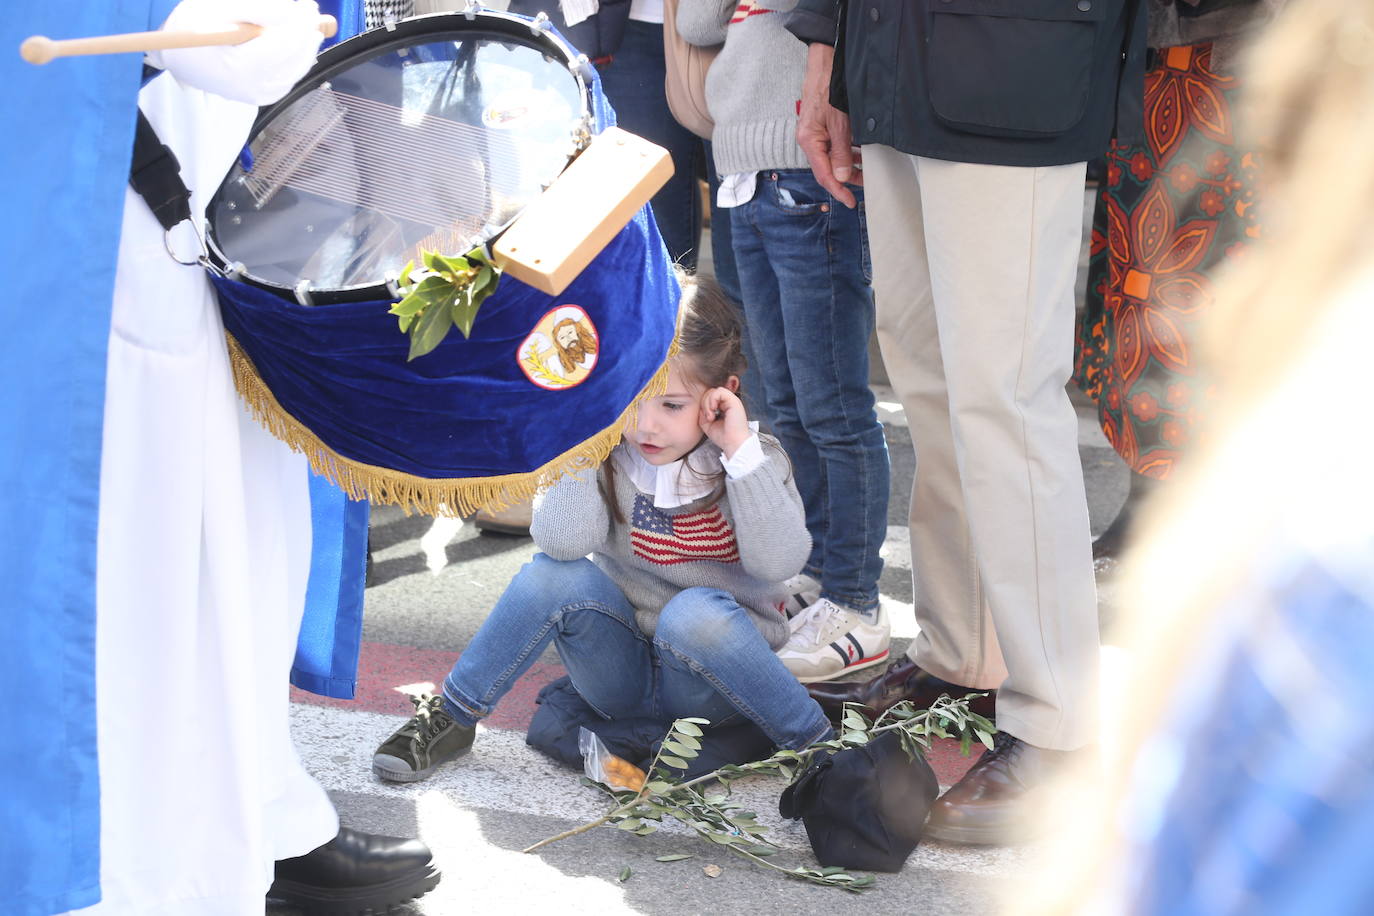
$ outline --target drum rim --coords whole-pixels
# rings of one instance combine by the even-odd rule
[[[344,64],[362,57],[384,53],[392,46],[413,46],[415,37],[432,35],[437,42],[448,34],[469,36],[481,31],[522,41],[539,51],[556,52],[578,86],[582,110],[574,122],[584,125],[581,138],[574,135],[569,150],[568,164],[589,144],[594,124],[594,114],[587,72],[592,68],[588,58],[556,33],[543,13],[533,18],[509,12],[482,8],[469,12],[443,12],[418,15],[361,32],[323,51],[311,68],[284,97],[260,109],[243,144],[246,149],[277,114],[345,68]],[[203,235],[209,266],[218,274],[280,295],[291,296],[302,305],[346,304],[398,298],[389,278],[383,281],[338,288],[312,289],[307,286],[288,287],[253,276],[242,264],[231,260],[217,245],[210,216],[234,173],[232,165],[206,206]],[[488,240],[487,246],[511,225],[506,224]],[[483,23],[499,23],[499,28],[484,28]],[[434,28],[445,23],[447,28]]]

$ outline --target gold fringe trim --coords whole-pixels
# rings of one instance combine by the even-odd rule
[[[279,404],[236,339],[226,331],[229,358],[235,387],[257,421],[292,450],[305,455],[312,470],[340,487],[353,499],[400,506],[407,515],[413,510],[429,515],[464,516],[483,509],[493,510],[524,502],[568,472],[598,467],[618,444],[625,424],[633,421],[639,401],[663,394],[667,386],[668,360],[679,351],[675,337],[664,362],[616,422],[532,472],[469,478],[425,478],[359,462],[338,454]]]

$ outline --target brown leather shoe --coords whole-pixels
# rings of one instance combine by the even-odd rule
[[[902,700],[910,700],[917,708],[928,708],[942,693],[958,699],[973,690],[950,683],[925,671],[909,660],[903,659],[889,665],[882,674],[865,681],[821,682],[805,685],[809,693],[832,719],[838,719],[846,702],[866,706],[874,718]],[[969,704],[971,711],[992,719],[995,703],[995,697],[990,691],[987,696],[981,697]]]
[[[474,517],[476,527],[480,530],[506,535],[522,537],[529,536],[532,517],[532,499],[497,510],[481,510]]]
[[[1037,820],[1040,796],[1054,777],[1082,751],[1054,751],[1035,747],[1005,732],[1000,732],[994,736],[994,749],[985,753],[964,776],[939,799],[932,808],[924,833],[925,838],[956,844],[995,845],[1030,841],[1045,830],[1048,825]]]

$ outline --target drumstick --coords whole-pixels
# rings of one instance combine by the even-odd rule
[[[20,56],[30,64],[41,65],[59,57],[148,51],[211,46],[238,45],[257,37],[263,30],[262,26],[241,22],[233,29],[214,32],[176,31],[156,31],[119,34],[67,40],[53,40],[45,36],[31,36],[20,45]],[[332,15],[320,15],[318,29],[326,38],[335,36],[338,22]]]

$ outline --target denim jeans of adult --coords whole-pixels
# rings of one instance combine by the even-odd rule
[[[603,90],[615,111],[619,126],[667,149],[673,160],[674,174],[651,200],[651,208],[666,246],[673,260],[689,270],[695,270],[702,220],[702,211],[698,180],[705,172],[705,153],[702,140],[675,121],[667,105],[664,86],[666,70],[662,24],[631,20],[627,22],[621,45],[599,70]]]
[[[791,459],[814,547],[805,571],[821,580],[823,597],[864,612],[877,607],[880,549],[886,533],[890,468],[885,440],[868,383],[868,342],[875,324],[862,194],[855,188],[860,207],[854,211],[835,201],[805,169],[760,172],[753,199],[731,210],[734,249],[745,311],[766,394],[769,424]]]
[[[758,360],[754,352],[747,319],[743,312],[738,274],[733,247],[730,210],[718,206],[717,202],[720,180],[714,169],[711,143],[707,140],[705,144],[710,202],[710,251],[712,271],[721,290],[739,311],[742,330],[741,348],[747,365],[741,376],[741,392],[748,416],[752,420],[759,421],[763,430],[769,432],[766,414],[766,397]]]
[[[678,717],[700,716],[718,725],[750,718],[780,747],[798,749],[826,735],[830,729],[819,706],[780,662],[742,608],[730,595],[720,589],[692,588],[680,592],[661,610],[653,638],[641,632],[633,608],[615,582],[590,560],[559,561],[539,553],[515,577],[444,681],[444,695],[459,717],[471,720],[485,716],[552,641],[579,695],[604,718],[649,717],[669,722]]]

